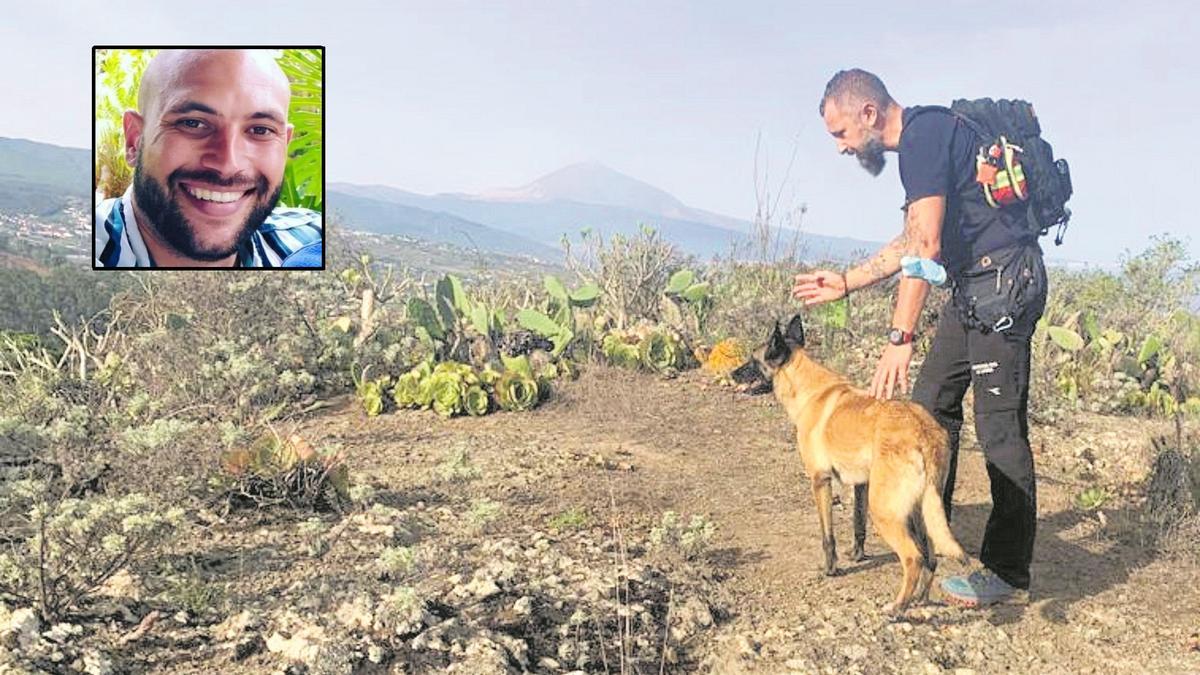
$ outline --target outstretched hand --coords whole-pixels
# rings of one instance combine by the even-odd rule
[[[794,298],[803,302],[805,306],[816,305],[837,300],[846,296],[847,292],[845,277],[840,273],[827,270],[819,270],[808,274],[799,274],[794,277],[794,285],[791,293]]]
[[[888,344],[880,359],[869,391],[870,395],[878,399],[891,399],[894,390],[898,388],[903,393],[907,393],[909,389],[908,371],[913,353],[913,344],[911,342],[901,345]]]

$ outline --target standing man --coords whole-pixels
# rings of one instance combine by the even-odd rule
[[[883,172],[886,152],[898,152],[900,178],[906,194],[903,231],[866,262],[844,273],[823,270],[796,276],[792,295],[809,306],[832,301],[900,272],[902,258],[909,257],[943,263],[953,288],[952,306],[942,313],[933,343],[913,392],[913,399],[927,409],[949,432],[951,447],[950,469],[943,497],[949,518],[963,415],[962,401],[968,386],[973,386],[976,433],[985,455],[993,503],[979,556],[984,569],[941,582],[948,599],[968,607],[1027,600],[1036,523],[1036,489],[1027,421],[1031,336],[1045,305],[1046,281],[1040,246],[1025,225],[1025,209],[990,207],[977,180],[977,152],[992,141],[979,135],[977,126],[943,108],[901,107],[874,74],[854,68],[837,73],[828,83],[818,109],[841,154],[853,155],[873,177]],[[907,272],[900,280],[888,341],[870,386],[871,395],[889,399],[896,388],[906,393],[917,323],[931,283]],[[1002,319],[991,320],[988,304],[1004,307]]]
[[[163,50],[148,65],[139,85],[138,110],[123,113],[125,159],[134,169],[133,183],[122,196],[100,202],[95,214],[95,267],[115,268],[150,267],[200,268],[209,267],[279,267],[295,251],[322,241],[322,214],[308,209],[278,207],[293,127],[288,121],[290,83],[268,50],[209,49],[201,50]]]

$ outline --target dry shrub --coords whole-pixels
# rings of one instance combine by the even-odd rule
[[[1153,439],[1156,455],[1148,482],[1143,517],[1154,545],[1166,554],[1200,555],[1200,458],[1194,449],[1185,449],[1181,434],[1173,445],[1164,438]]]
[[[222,492],[229,508],[283,506],[296,509],[340,512],[349,502],[349,479],[344,452],[331,448],[316,449],[296,433],[284,438],[272,431],[256,439],[249,446],[228,451],[222,457]]]
[[[0,593],[22,605],[35,607],[46,622],[57,622],[119,571],[151,557],[168,544],[183,522],[183,511],[177,508],[167,509],[155,499],[139,494],[130,494],[119,498],[103,496],[84,499],[62,498],[53,488],[53,482],[32,479],[4,484],[0,499],[8,513],[24,512],[24,521],[9,521],[4,533],[11,543],[9,549],[0,554]]]
[[[655,323],[659,318],[662,295],[671,273],[680,268],[686,262],[674,245],[664,240],[655,229],[643,226],[636,236],[613,235],[607,242],[597,233],[586,231],[581,235],[581,244],[576,250],[565,236],[563,242],[567,267],[584,282],[596,284],[602,290],[603,313],[619,328],[626,328],[642,317]]]

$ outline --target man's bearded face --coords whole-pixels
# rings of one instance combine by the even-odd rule
[[[202,261],[220,261],[235,253],[272,212],[280,196],[292,127],[286,122],[290,92],[287,80],[265,53],[225,50],[197,51],[161,54],[143,79],[143,113],[132,118],[131,130],[137,133],[133,190],[135,203],[158,241],[163,242],[185,257]]]
[[[193,259],[208,261],[221,260],[235,253],[251,236],[272,212],[280,196],[282,185],[277,183],[272,191],[265,177],[260,174],[256,181],[249,182],[238,176],[223,178],[216,171],[177,169],[167,176],[165,183],[160,182],[146,171],[139,153],[133,181],[135,199],[141,211],[161,238],[179,253]],[[227,199],[233,193],[246,193],[237,201],[245,201],[249,207],[240,224],[231,229],[227,227],[209,230],[203,220],[200,226],[188,219],[181,205],[186,204],[194,211],[208,206],[192,195],[195,185],[218,186],[225,189],[222,198]],[[231,209],[232,215],[225,219],[235,221],[244,208]],[[217,203],[221,209],[230,209],[225,203]]]
[[[855,156],[862,168],[873,176],[877,176],[881,174],[886,164],[885,150],[880,133],[867,129],[862,147],[858,149],[852,149],[848,151]]]
[[[831,99],[826,101],[824,116],[827,129],[834,139],[840,154],[855,156],[862,167],[874,177],[881,174],[886,164],[885,149],[882,137],[882,131],[867,124],[866,112],[848,105],[845,110],[840,109],[836,101]]]

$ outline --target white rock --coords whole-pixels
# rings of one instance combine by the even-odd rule
[[[525,670],[528,666],[529,648],[527,642],[518,638],[504,634],[496,634],[494,639],[506,649],[513,659],[517,661]]]
[[[501,589],[492,578],[485,576],[473,579],[465,588],[468,593],[480,600],[486,599],[500,593]]]
[[[12,612],[7,631],[15,636],[16,642],[22,649],[27,649],[37,644],[40,640],[41,623],[35,611],[31,608],[23,608]]]
[[[381,664],[386,656],[386,652],[382,646],[375,644],[371,644],[368,648],[368,660],[372,663]]]
[[[56,624],[43,634],[44,637],[56,643],[63,644],[69,641],[75,636],[81,635],[83,631],[82,627],[76,624],[63,623]]]
[[[515,615],[522,616],[529,616],[532,611],[532,599],[528,596],[524,596],[515,601],[512,608]]]
[[[851,644],[849,645],[845,645],[842,649],[842,654],[848,659],[853,662],[861,661],[868,656],[868,651],[866,647],[858,644]]]
[[[141,601],[141,588],[140,579],[126,569],[122,569],[106,580],[95,592],[100,595],[123,600]]]
[[[757,657],[760,646],[754,639],[747,635],[741,635],[736,639],[737,645],[738,653],[741,658],[749,660],[753,659]]]
[[[111,659],[104,653],[94,648],[90,648],[85,650],[83,654],[84,670],[88,675],[112,675],[113,671],[113,667]]]
[[[357,629],[370,630],[374,620],[371,603],[368,597],[360,595],[352,601],[343,602],[335,612],[335,616],[342,625],[350,629]]]
[[[244,633],[252,631],[261,627],[263,623],[261,615],[255,610],[248,609],[229,617],[213,629],[214,634],[224,640],[233,640],[241,637]]]
[[[290,661],[309,664],[314,662],[319,656],[326,637],[323,629],[318,626],[306,625],[297,630],[289,639],[277,632],[273,633],[267,640],[267,647],[270,652],[279,654]]]
[[[369,535],[383,535],[384,538],[390,540],[395,538],[396,529],[394,525],[386,524],[380,524],[374,521],[371,514],[367,513],[363,513],[354,515],[351,519],[355,524],[359,532]]]

